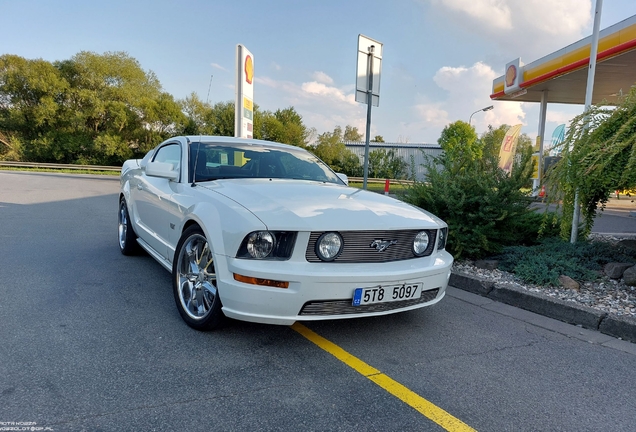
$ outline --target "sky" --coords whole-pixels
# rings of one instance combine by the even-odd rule
[[[381,135],[387,142],[436,143],[444,126],[457,120],[468,121],[473,112],[493,104],[494,110],[473,114],[472,123],[479,135],[487,130],[487,125],[523,124],[522,132],[534,139],[538,133],[539,104],[490,100],[493,79],[503,75],[505,64],[518,57],[527,64],[592,34],[594,0],[309,0],[231,1],[209,0],[115,0],[100,2],[80,0],[0,0],[0,54],[14,54],[28,59],[67,60],[83,50],[98,53],[123,51],[138,60],[143,69],[155,72],[165,91],[182,100],[193,92],[210,103],[234,101],[235,59],[236,44],[242,44],[253,53],[255,74],[254,101],[263,110],[275,110],[293,106],[308,127],[320,134],[350,124],[365,132],[367,105],[355,102],[355,88],[358,34],[383,42],[383,52],[379,107],[372,108],[371,137]],[[601,30],[636,14],[636,0],[604,0],[601,15]],[[582,112],[583,106],[550,104],[547,111],[546,142],[556,127]]]

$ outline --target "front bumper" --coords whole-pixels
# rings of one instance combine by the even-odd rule
[[[290,325],[297,321],[307,321],[376,316],[416,309],[437,303],[444,297],[450,274],[453,258],[444,250],[427,257],[380,264],[354,264],[314,263],[290,261],[261,261],[227,258],[225,271],[221,272],[217,281],[225,315],[239,320],[271,324]],[[423,283],[421,299],[355,307],[351,306],[353,293],[356,288],[400,285],[410,283]],[[289,282],[289,288],[285,289],[246,284],[233,279],[234,273],[257,278]]]

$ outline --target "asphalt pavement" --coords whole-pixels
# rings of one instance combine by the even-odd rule
[[[174,304],[169,273],[146,254],[126,258],[119,253],[116,234],[118,180],[88,176],[0,172],[0,425],[21,422],[55,431],[228,430],[440,431],[441,427],[289,328],[229,321],[219,332],[196,332],[183,323]],[[433,307],[378,318],[306,323],[307,327],[475,429],[483,431],[590,430],[632,431],[636,420],[633,372],[636,368],[636,345],[602,333],[571,325],[451,287],[445,299]]]
[[[570,302],[557,299],[544,295],[527,291],[521,288],[500,285],[473,275],[458,273],[452,273],[450,284],[456,288],[511,305],[571,324],[590,329],[597,330],[604,334],[636,343],[636,318],[624,315],[620,316],[599,311],[592,308]],[[592,233],[614,236],[621,238],[636,238],[636,201],[630,197],[625,196],[619,197],[613,196],[608,201],[603,209],[599,209],[592,229]],[[536,208],[545,208],[544,203],[535,203]],[[556,206],[550,205],[550,211],[556,210]]]
[[[618,199],[614,198],[610,198],[604,210],[599,210],[593,227],[592,232],[623,237],[629,237],[631,238],[636,236],[636,202],[628,197],[622,197]]]

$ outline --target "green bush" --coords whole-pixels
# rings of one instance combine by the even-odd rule
[[[484,145],[476,136],[473,129],[463,122],[459,121],[447,127],[439,141],[445,153],[441,157],[429,158],[426,164],[428,175],[427,182],[417,182],[402,194],[403,199],[440,217],[449,225],[448,250],[457,258],[477,258],[501,252],[504,246],[537,243],[539,230],[550,231],[550,227],[543,223],[543,219],[551,216],[534,213],[529,207],[531,201],[522,188],[528,181],[532,173],[531,148],[526,146],[519,149],[511,175],[498,168],[498,147]]]
[[[556,238],[549,238],[536,245],[528,246],[517,246],[505,247],[500,255],[493,257],[499,261],[499,269],[513,273],[525,282],[538,285],[559,285],[558,279],[559,275],[566,275],[576,280],[596,280],[605,264],[612,262],[636,262],[626,249],[606,242],[596,241],[583,241],[572,244]]]

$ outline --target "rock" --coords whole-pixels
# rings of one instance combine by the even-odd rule
[[[580,286],[578,282],[568,276],[564,275],[562,275],[558,278],[560,283],[564,288],[573,290],[578,291],[580,290]]]
[[[624,271],[630,267],[631,267],[635,264],[629,263],[619,263],[614,262],[604,265],[604,271],[605,275],[612,279],[620,279],[623,275]]]
[[[490,260],[487,259],[483,260],[478,260],[474,263],[475,267],[482,269],[490,270],[494,270],[498,268],[498,260]]]
[[[634,239],[623,239],[618,242],[619,245],[627,249],[632,253],[636,253],[636,240]]]
[[[635,286],[636,284],[636,266],[632,266],[625,270],[623,274],[623,278],[626,285]]]

